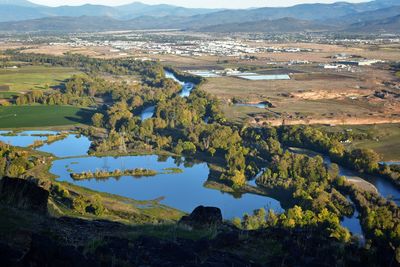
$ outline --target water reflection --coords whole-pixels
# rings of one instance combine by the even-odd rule
[[[263,207],[267,209],[273,209],[277,212],[282,212],[283,210],[280,204],[277,200],[268,197],[251,194],[244,194],[240,196],[236,196],[216,190],[203,187],[209,175],[209,169],[206,163],[197,163],[180,158],[162,158],[154,156],[135,156],[112,158],[114,157],[93,157],[59,160],[54,162],[50,172],[59,176],[61,181],[65,181],[97,191],[110,193],[139,200],[150,200],[161,199],[161,203],[187,212],[191,212],[196,207],[200,205],[219,207],[222,211],[224,218],[229,219],[235,217],[242,217],[244,213],[252,213],[253,210]],[[117,169],[126,169],[143,168],[155,170],[162,173],[165,168],[181,168],[184,173],[166,174],[162,174],[152,177],[148,177],[141,179],[136,179],[132,177],[122,177],[117,179],[73,181],[68,171],[79,172],[100,170],[107,168],[108,172]]]

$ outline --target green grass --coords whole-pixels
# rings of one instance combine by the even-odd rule
[[[0,86],[8,86],[10,91],[25,91],[41,89],[47,89],[48,87],[55,86],[59,84],[64,80],[79,72],[71,68],[54,67],[38,66],[26,66],[16,69],[0,69]]]
[[[1,92],[0,90],[0,99],[9,99],[20,94],[13,92]]]
[[[328,131],[342,131],[347,129],[351,129],[354,133],[361,133],[368,134],[373,137],[372,139],[358,140],[353,142],[349,147],[352,148],[367,148],[372,149],[381,155],[384,161],[400,161],[400,124],[383,124],[381,125],[361,125],[326,127],[321,127]]]
[[[82,123],[84,124],[89,122],[92,114],[92,111],[75,107],[67,106],[12,106],[8,107],[0,107],[0,128],[15,128],[44,127],[55,126],[70,125]]]

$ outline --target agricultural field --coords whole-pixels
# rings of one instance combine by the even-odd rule
[[[356,134],[362,134],[369,137],[362,140],[356,140],[350,144],[349,143],[349,148],[367,148],[372,149],[381,155],[383,161],[400,161],[400,124],[384,124],[380,125],[348,125],[331,127],[325,126],[319,126],[327,131],[335,132],[340,131],[351,131]]]
[[[54,67],[40,66],[24,66],[14,69],[0,69],[0,95],[6,91],[13,92],[25,92],[31,90],[45,90],[60,84],[61,82],[75,74],[79,73],[78,71],[71,68]]]
[[[65,106],[12,106],[8,107],[0,107],[0,129],[19,128],[44,127],[57,126],[81,124],[84,124],[89,122],[92,115],[92,111],[75,107]]]

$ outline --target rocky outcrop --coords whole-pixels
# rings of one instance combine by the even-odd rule
[[[24,180],[24,179],[4,177],[0,181],[0,202],[1,202],[9,206],[21,209],[30,210],[43,214],[47,214],[47,207],[49,192],[42,188],[32,181]]]
[[[186,225],[195,228],[206,228],[212,226],[218,226],[222,224],[222,214],[220,209],[215,207],[210,207],[198,206],[189,216],[185,216],[180,219],[179,224],[184,225]]]

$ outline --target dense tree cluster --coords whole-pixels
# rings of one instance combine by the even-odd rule
[[[381,157],[374,151],[370,149],[358,149],[346,150],[346,147],[337,139],[333,136],[323,132],[321,130],[307,126],[291,126],[293,127],[284,126],[279,128],[279,132],[282,143],[288,146],[293,146],[310,149],[329,155],[332,160],[356,171],[370,174],[379,175],[385,178],[387,178],[398,183],[399,177],[399,172],[394,169],[379,164]]]
[[[376,251],[374,251],[375,255],[383,260],[386,259],[394,262],[394,258],[400,263],[400,209],[395,203],[384,198],[374,193],[361,191],[354,186],[346,184],[343,190],[349,193],[360,211],[361,215],[361,222],[364,232],[371,243],[370,245],[374,247]]]
[[[245,214],[242,219],[236,217],[233,221],[234,225],[240,228],[248,230],[253,230],[267,228],[282,228],[294,231],[297,229],[303,231],[311,230],[317,228],[318,228],[321,234],[326,233],[327,237],[334,238],[339,241],[346,242],[350,241],[351,236],[348,230],[340,225],[340,221],[336,214],[329,212],[326,208],[317,213],[310,210],[304,210],[298,206],[294,206],[294,207],[281,214],[276,214],[272,209],[267,212],[263,209],[255,210],[253,215]]]
[[[7,176],[16,178],[21,177],[30,169],[40,164],[41,158],[33,157],[28,151],[20,150],[7,144],[0,142],[0,177]]]
[[[19,95],[15,100],[15,105],[29,105],[33,104],[54,105],[68,105],[88,107],[89,106],[95,106],[95,99],[88,97],[82,97],[69,94],[65,94],[58,92],[48,92],[36,91],[32,91],[25,94]]]
[[[286,152],[280,157],[278,156],[274,157],[270,165],[257,180],[257,183],[268,188],[273,188],[277,187],[286,189],[291,191],[296,202],[304,208],[319,212],[326,209],[340,217],[352,214],[353,210],[351,205],[344,196],[333,187],[335,179],[339,179],[338,174],[338,167],[334,163],[329,169],[325,166],[323,159],[319,156],[312,158],[305,155],[299,155]]]

